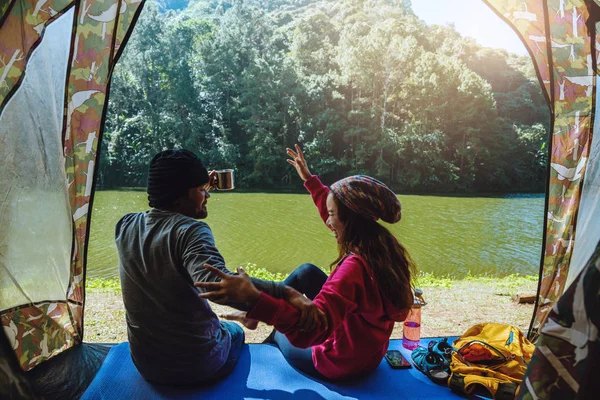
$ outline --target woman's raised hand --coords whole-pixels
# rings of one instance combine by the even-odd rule
[[[286,161],[293,166],[294,166],[301,179],[304,181],[308,180],[312,176],[308,168],[302,151],[299,145],[297,143],[295,146],[296,151],[289,148],[286,149],[288,156],[293,158]]]

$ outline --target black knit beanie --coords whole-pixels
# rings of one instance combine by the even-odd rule
[[[177,199],[182,196],[185,196],[190,188],[201,186],[209,182],[209,177],[207,169],[198,157],[191,151],[181,149],[179,150],[166,150],[159,153],[151,160],[149,167],[147,190],[149,205],[154,208],[169,207]]]

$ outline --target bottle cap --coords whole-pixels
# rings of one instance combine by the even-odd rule
[[[422,289],[416,288],[414,290],[414,303],[413,307],[421,307],[427,304],[422,297],[423,293]]]

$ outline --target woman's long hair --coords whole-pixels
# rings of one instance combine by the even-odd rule
[[[332,194],[338,210],[338,217],[344,225],[344,231],[339,233],[342,237],[338,246],[339,252],[338,258],[331,264],[332,268],[350,253],[354,253],[366,259],[373,272],[378,287],[383,298],[387,299],[398,309],[406,309],[412,307],[414,300],[411,285],[411,278],[416,272],[416,265],[406,250],[389,230],[375,221],[354,212],[347,208],[336,196]]]

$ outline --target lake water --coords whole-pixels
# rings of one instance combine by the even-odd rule
[[[541,249],[544,203],[544,195],[514,195],[503,197],[457,197],[400,195],[404,216],[399,223],[388,226],[405,246],[416,261],[419,269],[440,276],[463,277],[469,274],[503,276],[510,274],[538,274]],[[208,201],[209,216],[205,221],[212,227],[216,242],[230,269],[234,270],[236,266],[254,263],[273,272],[289,272],[306,261],[326,268],[336,258],[337,250],[335,239],[321,220],[309,194],[270,194],[262,193],[216,192]],[[112,277],[118,275],[118,261],[114,238],[114,226],[122,215],[147,209],[147,195],[142,191],[98,191],[94,200],[88,256],[87,277]]]

